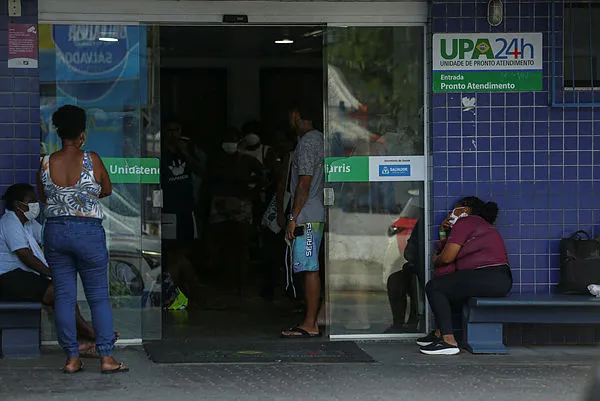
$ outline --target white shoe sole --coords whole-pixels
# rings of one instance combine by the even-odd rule
[[[427,346],[433,343],[434,342],[421,342],[417,341],[416,343],[417,345],[422,347]]]
[[[455,355],[461,352],[459,348],[447,348],[442,350],[431,351],[420,349],[420,352],[424,354],[431,355]]]

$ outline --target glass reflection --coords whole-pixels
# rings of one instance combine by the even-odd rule
[[[75,104],[85,109],[88,115],[85,149],[98,153],[103,159],[113,182],[113,195],[102,201],[105,215],[104,223],[110,256],[109,275],[109,289],[114,313],[115,327],[124,339],[142,337],[142,320],[140,308],[150,307],[156,280],[160,275],[160,243],[158,230],[148,228],[142,206],[142,191],[146,190],[136,178],[118,177],[111,168],[111,161],[129,161],[142,157],[157,139],[158,132],[148,127],[147,109],[151,111],[148,87],[148,43],[145,27],[113,25],[40,25],[39,47],[40,51],[40,85],[41,155],[50,154],[59,149],[60,141],[51,123],[52,112],[64,104]],[[44,340],[55,340],[50,317],[44,322]],[[81,284],[79,287],[79,299],[83,313],[89,313]]]
[[[390,333],[419,332],[424,330],[424,300],[422,286],[424,279],[424,251],[423,208],[424,176],[413,179],[409,169],[405,177],[393,177],[372,182],[371,171],[362,177],[356,170],[349,179],[331,179],[328,185],[335,193],[335,202],[329,209],[329,228],[327,236],[327,284],[329,291],[330,335],[364,335]],[[351,27],[329,29],[327,37],[327,60],[328,78],[327,157],[346,159],[357,170],[361,165],[352,162],[361,157],[412,157],[424,164],[423,108],[424,104],[423,27]],[[365,169],[373,169],[366,160]]]

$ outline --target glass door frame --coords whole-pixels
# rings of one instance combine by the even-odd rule
[[[431,187],[431,149],[429,145],[430,57],[428,50],[429,35],[428,22],[428,4],[419,1],[397,2],[382,1],[370,2],[343,2],[339,1],[325,2],[223,1],[204,1],[168,2],[157,0],[107,0],[101,5],[106,12],[98,13],[97,4],[78,0],[39,0],[38,7],[39,24],[96,24],[153,26],[176,25],[223,26],[222,19],[223,15],[233,13],[247,15],[250,23],[236,26],[282,26],[297,25],[333,27],[350,26],[390,27],[403,26],[422,26],[424,30],[424,73],[425,87],[423,111],[426,170],[426,179],[424,183],[425,235],[425,255],[430,255]],[[335,336],[330,339],[379,339],[412,338],[415,334],[376,334],[368,335]],[[430,260],[425,256],[426,279],[429,278]],[[429,310],[426,306],[426,331],[430,325]],[[323,108],[327,109],[327,90],[325,86],[323,104]],[[140,338],[119,343],[140,343]],[[324,122],[327,123],[327,110],[324,109]],[[327,293],[324,305],[327,309]]]
[[[154,82],[151,83],[152,76],[142,77],[142,73],[151,73],[157,61],[150,58],[155,56],[141,51],[136,51],[137,56],[137,60],[132,61],[132,65],[137,66],[137,94],[132,94],[132,99],[137,96],[137,109],[134,114],[138,122],[137,135],[127,135],[124,131],[122,136],[123,146],[123,155],[117,159],[136,160],[146,158],[148,151],[146,147],[148,140],[146,137],[149,128],[144,117],[149,106],[153,107],[153,102],[156,98],[154,93],[150,93],[149,89],[154,86]],[[129,207],[133,209],[137,209],[140,211],[138,218],[132,218],[140,223],[138,228],[139,240],[133,240],[124,237],[118,239],[134,247],[134,251],[128,248],[124,251],[118,251],[114,262],[124,264],[122,259],[126,258],[128,262],[134,260],[132,263],[144,284],[148,282],[144,265],[148,265],[148,268],[152,268],[146,258],[160,256],[160,250],[147,249],[148,239],[143,237],[145,231],[143,228],[148,222],[147,212],[151,209],[157,209],[156,203],[148,208],[143,207],[149,202],[143,195],[151,185],[157,185],[144,182],[140,177],[139,181],[134,182],[126,180],[117,182],[126,185],[132,185],[136,186],[139,193],[136,200]],[[138,42],[137,46],[142,45],[146,46],[153,43],[147,40],[142,42],[142,38],[147,39],[147,31],[151,26],[141,23],[108,24],[99,22],[88,22],[70,21],[50,22],[40,19],[38,26],[49,26],[51,31],[55,27],[65,27],[77,25],[98,27],[96,26],[111,27],[106,31],[112,34],[112,28],[117,27],[128,30],[130,29],[134,30],[137,37]],[[138,304],[138,308],[134,307],[127,307],[134,310],[139,308],[140,315],[139,318],[140,326],[135,328],[136,333],[130,336],[126,332],[122,332],[122,338],[119,339],[119,344],[128,345],[132,345],[141,344],[146,330],[144,323],[148,302],[143,306]],[[148,300],[147,293],[148,287],[144,285],[140,295],[130,295],[135,305],[138,297],[140,301]],[[137,143],[137,152],[132,153],[130,148],[128,154],[125,150],[125,141],[128,139],[134,139],[133,144]],[[125,198],[114,190],[112,196],[105,200],[120,199],[121,202]],[[110,167],[107,161],[107,157],[111,160],[116,160],[113,155],[107,156],[101,153],[100,155],[110,171]],[[78,279],[79,294],[78,295],[78,301],[84,301],[85,298],[81,290],[81,283]],[[141,100],[144,93],[149,94],[147,104],[142,104]],[[53,340],[43,341],[42,345],[54,345],[58,343]],[[94,118],[93,113],[88,113],[88,124],[95,125],[91,122]],[[134,234],[136,231],[136,227],[132,225],[128,227]],[[107,239],[110,243],[110,232],[107,228]],[[160,131],[155,138],[160,144]],[[121,117],[120,123],[124,125],[125,117]],[[157,232],[157,237],[160,242],[160,228]],[[43,118],[40,118],[41,123],[48,125]],[[160,146],[158,150],[157,158],[160,159]],[[58,46],[54,45],[56,48],[56,57],[58,57]],[[145,83],[149,86],[146,88],[139,86]],[[112,258],[109,267],[109,272],[113,265]],[[78,105],[78,98],[74,98],[74,103]],[[115,250],[109,246],[109,254]],[[122,61],[121,64],[125,65],[128,61]],[[62,98],[69,98],[69,96],[63,95]],[[160,225],[160,216],[159,221],[154,223]],[[40,70],[45,66],[40,64]],[[161,90],[158,88],[154,88],[154,91]],[[105,223],[105,228],[108,223],[109,219]],[[111,295],[111,303],[113,300],[113,295]],[[43,94],[40,90],[40,98]],[[161,269],[160,264],[157,268]],[[40,105],[40,114],[42,109]],[[93,151],[98,149],[89,149]],[[85,107],[85,99],[83,102]],[[54,44],[54,38],[52,40]]]
[[[326,28],[369,27],[423,27],[423,77],[424,81],[423,106],[423,130],[424,150],[423,154],[426,163],[425,172],[423,201],[424,213],[424,240],[425,284],[430,279],[431,267],[431,259],[428,255],[432,255],[431,232],[432,217],[433,211],[431,207],[432,203],[432,180],[431,182],[433,164],[432,157],[432,150],[430,144],[430,130],[429,109],[431,96],[430,57],[430,29],[427,22],[416,23],[404,22],[391,23],[385,22],[374,23],[368,22],[359,23],[347,21],[349,22],[334,22],[326,24]],[[332,335],[328,333],[328,337],[332,340],[374,340],[397,339],[409,339],[422,335],[413,333],[365,334],[344,334]],[[328,116],[327,69],[324,73],[325,82],[323,106],[326,139],[327,138]],[[424,293],[425,301],[425,329],[424,333],[429,332],[432,324],[430,310]],[[329,310],[330,302],[329,303],[330,292],[326,291],[323,305],[326,309],[328,331],[331,326]],[[324,49],[324,69],[327,62],[326,49]],[[328,246],[327,241],[324,246]],[[328,251],[326,247],[326,256]]]

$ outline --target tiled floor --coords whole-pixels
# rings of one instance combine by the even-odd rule
[[[67,376],[59,373],[63,357],[58,350],[47,352],[38,360],[0,360],[0,397],[5,401],[54,400],[145,400],[306,400],[415,400],[432,401],[453,399],[462,401],[483,400],[512,401],[520,400],[569,401],[580,401],[589,381],[590,374],[600,355],[596,348],[584,347],[565,347],[513,348],[508,356],[479,356],[463,353],[455,357],[429,357],[419,354],[412,343],[362,343],[362,347],[376,359],[377,363],[327,364],[188,364],[168,365],[151,363],[141,348],[120,349],[117,355],[131,366],[131,372],[125,375],[105,376],[99,374],[97,360],[86,360],[86,371],[78,375]]]

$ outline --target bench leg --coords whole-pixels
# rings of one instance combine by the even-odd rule
[[[503,343],[503,323],[472,323],[466,322],[464,326],[465,328],[465,333],[467,349],[474,354],[505,354],[508,352]]]
[[[1,334],[2,355],[6,358],[36,358],[40,356],[40,327],[36,328],[10,329],[2,329]]]

